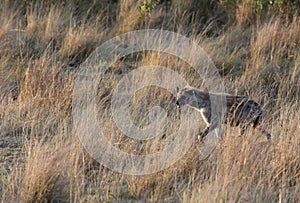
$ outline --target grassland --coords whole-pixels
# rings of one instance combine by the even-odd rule
[[[195,1],[191,0],[147,1],[115,1],[111,0],[95,1],[80,0],[46,1],[19,0],[15,1],[2,0],[0,11],[0,152],[0,202],[116,202],[139,201],[170,202],[300,202],[300,41],[300,29],[299,4],[295,1],[261,1],[257,0],[243,1]],[[195,144],[182,159],[170,167],[158,173],[145,176],[135,176],[117,173],[99,164],[87,153],[74,132],[72,116],[72,94],[75,77],[81,63],[99,46],[108,39],[133,30],[148,28],[162,29],[177,32],[194,40],[209,54],[220,74],[228,93],[247,95],[262,104],[266,118],[266,127],[273,136],[271,142],[267,142],[259,132],[250,130],[241,138],[235,128],[227,128],[224,136],[210,156],[205,160],[198,160],[200,144]],[[196,77],[191,67],[173,56],[155,52],[143,52],[115,62],[106,74],[106,79],[99,84],[98,115],[105,121],[99,125],[113,127],[105,132],[113,144],[125,151],[137,154],[154,151],[170,142],[169,134],[176,129],[176,109],[169,93],[158,88],[141,90],[134,99],[133,118],[138,125],[147,125],[147,110],[158,104],[167,109],[174,122],[167,129],[166,139],[155,138],[154,142],[140,143],[121,135],[109,116],[108,110],[110,105],[111,93],[122,76],[140,66],[151,65],[162,65],[180,73],[192,86],[199,87],[203,86],[203,81]]]

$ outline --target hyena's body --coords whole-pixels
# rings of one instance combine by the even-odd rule
[[[258,129],[270,140],[271,136],[262,126],[263,119],[262,112],[260,105],[253,100],[247,97],[243,96],[224,95],[205,92],[195,88],[189,87],[185,87],[178,93],[176,102],[179,107],[185,105],[187,105],[195,109],[200,112],[203,119],[208,126],[203,130],[199,136],[202,140],[208,133],[209,129],[212,130],[217,127],[218,122],[213,119],[211,113],[211,99],[214,99],[216,101],[221,101],[221,96],[225,96],[226,104],[225,123],[234,126],[239,126],[241,129],[241,134],[243,134],[248,125]]]

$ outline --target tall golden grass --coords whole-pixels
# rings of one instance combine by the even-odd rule
[[[153,3],[153,8],[141,1],[60,1],[30,1],[24,0],[14,1],[4,0],[0,10],[0,81],[15,81],[18,87],[18,100],[3,100],[0,105],[0,196],[1,202],[41,202],[45,201],[84,202],[145,201],[166,202],[300,202],[300,102],[300,19],[297,15],[290,17],[283,13],[263,15],[253,13],[253,3],[247,4],[237,1],[233,11],[226,14],[226,7],[221,8],[205,1],[165,1]],[[183,158],[172,166],[158,173],[145,176],[131,176],[111,171],[95,161],[85,150],[74,133],[71,112],[73,83],[79,66],[93,50],[107,40],[121,33],[143,28],[157,28],[178,32],[196,41],[210,56],[216,65],[229,93],[249,95],[261,103],[266,115],[266,127],[273,136],[271,142],[266,142],[259,132],[249,130],[242,138],[234,128],[227,128],[224,136],[210,156],[205,160],[198,160],[201,144],[195,144]],[[114,126],[105,133],[114,144],[123,150],[137,154],[156,151],[165,146],[171,139],[168,135],[176,129],[176,114],[172,96],[165,91],[150,88],[139,91],[133,101],[137,108],[133,110],[133,117],[139,125],[147,124],[147,109],[158,104],[164,106],[175,121],[166,131],[166,139],[155,138],[153,142],[138,143],[121,135],[112,122],[107,111],[110,105],[111,91],[116,85],[121,76],[141,65],[162,65],[177,71],[192,85],[198,87],[203,85],[189,66],[175,57],[155,52],[144,52],[116,62],[107,73],[107,79],[99,84],[99,93],[98,110],[101,117],[108,120],[100,125]],[[1,85],[0,98],[8,98],[12,96]]]

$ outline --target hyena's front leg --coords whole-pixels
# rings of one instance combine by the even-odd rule
[[[215,122],[211,123],[212,124],[206,126],[206,127],[198,136],[198,140],[202,140],[206,137],[209,132],[209,131],[213,131],[215,128],[216,130],[216,128],[218,124],[218,122]]]
[[[204,130],[202,130],[200,134],[198,136],[198,140],[203,140],[208,133],[209,133],[209,128],[211,127],[207,126],[206,126]]]

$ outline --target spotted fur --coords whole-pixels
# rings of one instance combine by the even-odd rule
[[[245,96],[241,96],[225,95],[205,92],[195,88],[190,87],[186,87],[178,92],[176,104],[179,107],[186,105],[191,107],[200,112],[203,119],[207,126],[200,134],[198,138],[202,139],[208,134],[209,130],[212,130],[216,128],[218,123],[216,119],[212,118],[211,111],[211,100],[217,101],[221,101],[221,96],[225,96],[226,102],[226,111],[224,120],[225,124],[229,124],[235,127],[240,127],[241,131],[241,134],[243,134],[247,127],[250,126],[259,130],[270,140],[271,136],[262,126],[263,120],[262,110],[259,104],[252,99]]]

